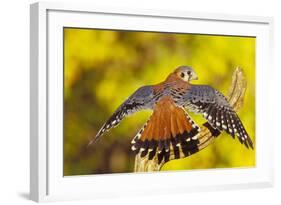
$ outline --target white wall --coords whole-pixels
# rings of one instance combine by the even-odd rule
[[[0,37],[0,94],[1,98],[0,103],[0,127],[1,131],[0,156],[1,161],[0,176],[0,204],[31,204],[32,202],[27,200],[29,188],[29,4],[35,1],[23,0],[11,0],[9,1],[2,1],[0,7],[0,24],[1,28]],[[280,61],[281,45],[281,10],[277,0],[258,1],[234,0],[230,1],[220,0],[195,0],[191,1],[185,0],[180,1],[175,0],[171,1],[157,0],[121,0],[102,0],[104,1],[91,0],[99,5],[104,6],[108,5],[114,7],[118,6],[147,8],[154,9],[202,11],[237,14],[273,16],[275,21],[274,39],[275,65],[275,71],[274,75],[276,98],[276,112],[274,117],[275,131],[275,176],[276,182],[275,188],[213,192],[201,193],[189,193],[182,195],[156,196],[152,196],[140,198],[116,199],[93,201],[83,201],[82,204],[90,204],[94,203],[103,204],[109,203],[126,204],[143,204],[147,203],[168,204],[178,203],[191,204],[246,204],[262,203],[269,204],[280,204],[281,200],[281,173],[280,160],[281,156],[280,149],[280,137],[277,128],[280,123],[277,116],[281,116],[280,107],[280,71],[281,65]],[[73,204],[81,204],[81,202],[66,202]]]

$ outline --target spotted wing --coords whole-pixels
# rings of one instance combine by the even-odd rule
[[[196,113],[203,114],[204,118],[207,119],[210,124],[215,128],[221,131],[224,130],[233,137],[237,136],[241,144],[244,144],[248,149],[249,145],[253,149],[253,144],[241,121],[236,113],[229,104],[225,96],[218,91],[211,87],[206,85],[192,85],[182,96],[180,103],[188,109]]]
[[[123,103],[122,103],[112,115],[103,125],[93,140],[90,141],[89,145],[93,143],[101,136],[107,131],[113,127],[117,126],[124,117],[132,114],[140,110],[145,109],[152,109],[152,108],[154,101],[154,95],[153,88],[150,86],[143,86],[137,90]]]

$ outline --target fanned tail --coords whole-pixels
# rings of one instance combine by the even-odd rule
[[[158,102],[151,117],[136,135],[132,141],[132,150],[136,153],[141,153],[141,157],[148,155],[148,159],[153,159],[157,155],[158,159],[158,163],[160,163],[164,160],[169,162],[170,152],[173,151],[176,159],[188,156],[198,151],[198,146],[199,142],[197,134],[199,133],[199,128],[194,122],[188,115],[183,108],[176,106],[173,101],[168,98],[164,98]]]

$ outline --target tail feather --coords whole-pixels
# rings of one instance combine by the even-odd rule
[[[166,100],[166,101],[158,103],[153,113],[147,123],[143,127],[136,135],[132,141],[132,149],[137,153],[141,153],[141,157],[148,155],[149,159],[153,159],[156,155],[160,164],[163,160],[168,161],[170,157],[170,152],[173,151],[176,158],[180,158],[191,154],[195,152],[198,148],[199,140],[197,139],[197,135],[199,132],[199,128],[194,122],[188,115],[183,108],[175,106],[173,102]]]

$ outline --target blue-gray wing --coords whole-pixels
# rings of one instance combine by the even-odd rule
[[[227,98],[221,93],[215,89],[209,86],[205,85],[192,85],[182,96],[179,103],[187,109],[194,112],[199,114],[203,114],[204,118],[216,129],[220,130],[220,131],[224,130],[234,138],[236,136],[238,137],[239,141],[247,147],[249,146],[253,149],[253,144],[241,121],[236,113],[229,104]]]
[[[132,114],[140,110],[145,109],[152,109],[155,99],[154,101],[155,94],[154,96],[153,88],[150,86],[143,86],[137,90],[124,102],[120,105],[112,115],[103,125],[93,140],[90,141],[89,145],[93,143],[101,136],[107,131],[113,127],[117,126],[124,117]]]

